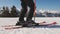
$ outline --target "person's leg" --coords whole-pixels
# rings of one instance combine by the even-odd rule
[[[34,12],[34,4],[33,0],[28,0],[28,5],[30,9],[28,14],[27,17],[27,21],[32,20],[32,19]]]
[[[21,4],[22,8],[19,18],[19,22],[20,21],[24,20],[24,17],[27,11],[27,4],[25,0],[21,0]]]
[[[27,4],[25,0],[21,0],[21,3],[22,9],[20,13],[19,20],[20,21],[15,24],[17,25],[23,25],[25,21],[24,20],[25,15],[27,11]]]
[[[27,16],[26,23],[28,24],[23,26],[28,26],[37,25],[39,24],[35,23],[36,22],[32,20],[32,18],[34,14],[34,10],[35,8],[33,0],[28,0],[28,5],[30,9],[28,14]]]

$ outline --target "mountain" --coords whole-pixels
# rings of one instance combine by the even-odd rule
[[[50,10],[36,10],[36,16],[39,17],[60,17],[60,11]]]
[[[44,10],[40,9],[42,10],[36,10],[36,17],[60,17],[60,11],[50,10]],[[18,17],[20,14],[20,10],[18,9],[16,9]],[[3,11],[4,10],[0,10],[0,17],[1,15]]]

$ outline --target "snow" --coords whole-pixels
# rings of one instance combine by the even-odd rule
[[[22,28],[16,29],[6,30],[3,28],[1,26],[8,25],[15,25],[18,20],[18,16],[17,18],[0,18],[0,29],[0,34],[60,34],[60,28]],[[35,20],[38,24],[39,23],[45,21],[46,21],[46,23],[58,22],[57,23],[57,25],[60,25],[60,17],[36,17]],[[34,21],[34,18],[33,19]],[[25,20],[26,20],[26,19],[25,18]]]
[[[37,13],[40,13],[38,12],[42,13],[46,12],[51,13],[60,13],[60,11],[56,10],[51,10],[43,9],[39,9],[41,10],[36,10]]]

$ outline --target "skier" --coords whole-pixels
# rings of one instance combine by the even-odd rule
[[[32,19],[34,12],[34,8],[35,10],[34,5],[34,1],[32,0],[20,0],[21,2],[22,9],[20,15],[19,20],[20,21],[15,24],[17,25],[21,25],[28,26],[30,24],[36,24]],[[25,22],[24,17],[27,12],[27,7],[31,8],[30,9],[26,19],[26,20]]]

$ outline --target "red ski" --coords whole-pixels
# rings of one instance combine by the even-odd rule
[[[16,29],[23,28],[22,26],[18,26],[12,25],[8,25],[4,26],[1,26],[5,28],[4,29],[8,30],[12,29]],[[40,24],[34,27],[41,26],[52,26],[58,23],[54,22],[49,24],[44,24],[47,22],[41,22],[43,23],[38,23]],[[32,25],[31,27],[33,27]]]

